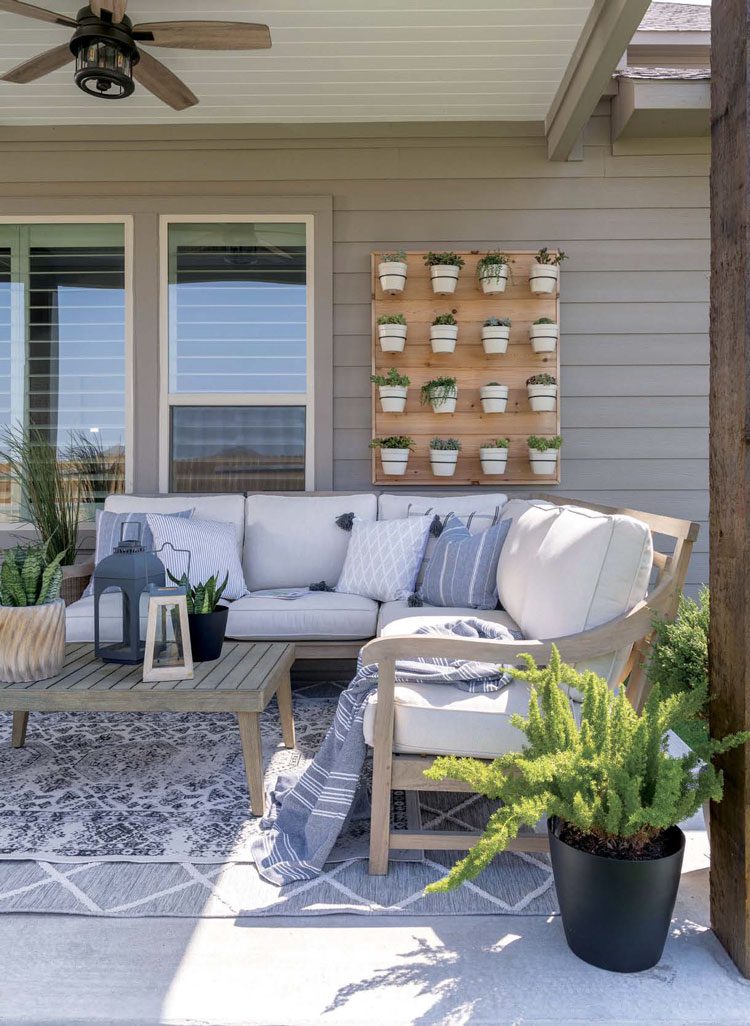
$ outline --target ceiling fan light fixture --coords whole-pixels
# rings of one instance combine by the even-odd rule
[[[76,59],[75,81],[78,87],[89,95],[104,99],[122,99],[132,94],[134,89],[132,69],[139,59],[138,51],[133,41],[131,23],[126,17],[117,25],[94,16],[88,7],[79,12],[78,27],[69,45]]]

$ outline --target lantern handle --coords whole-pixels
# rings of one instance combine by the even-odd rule
[[[165,541],[159,549],[153,551],[158,556],[164,549],[168,547],[175,553],[179,553],[187,556],[187,566],[186,575],[189,582],[191,562],[191,550],[183,549],[178,548],[168,541]]]

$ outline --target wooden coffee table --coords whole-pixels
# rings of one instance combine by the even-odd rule
[[[104,662],[95,658],[92,644],[67,644],[65,666],[58,676],[37,682],[24,684],[0,683],[0,711],[13,711],[12,745],[24,746],[29,711],[142,712],[231,712],[237,715],[250,797],[251,811],[256,816],[264,813],[263,764],[259,716],[276,693],[284,744],[294,748],[295,736],[291,695],[290,670],[295,658],[294,645],[285,643],[226,641],[219,660],[195,664],[193,679],[148,683],[142,681],[142,667]]]

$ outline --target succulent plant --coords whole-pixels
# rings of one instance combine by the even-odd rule
[[[527,385],[557,385],[556,377],[545,373],[541,373],[529,377],[526,382]]]
[[[194,586],[190,586],[186,573],[179,579],[167,571],[170,580],[177,585],[185,587],[188,613],[192,614],[205,615],[215,612],[228,583],[228,572],[221,585],[217,585],[218,575],[213,575],[204,583],[200,583]]]
[[[374,438],[369,442],[369,447],[373,449],[413,449],[414,445],[414,440],[409,436],[388,436],[383,438]]]
[[[421,390],[420,397],[422,405],[427,405],[433,402],[442,402],[449,398],[455,397],[457,393],[457,379],[454,377],[440,377],[431,380],[422,385]]]
[[[378,317],[377,322],[379,325],[396,324],[406,325],[407,323],[405,316],[399,313],[397,314],[384,314]]]
[[[447,438],[445,439],[436,437],[431,439],[429,446],[431,450],[444,451],[461,451],[461,444],[459,440],[455,438]]]
[[[402,375],[396,368],[391,368],[386,375],[371,375],[371,382],[380,387],[408,387],[410,383],[410,379],[406,375]]]
[[[533,322],[534,325],[553,324],[557,323],[552,319],[547,317],[540,317]]]
[[[406,262],[406,253],[402,250],[397,250],[382,254],[381,262],[388,262],[401,263]]]
[[[445,252],[429,252],[424,255],[424,264],[429,267],[441,265],[454,266],[462,268],[466,262],[457,253],[450,251]]]
[[[482,448],[495,448],[508,449],[510,444],[509,439],[505,438],[499,438],[488,441],[483,444]]]
[[[563,441],[561,436],[543,437],[532,435],[527,438],[527,444],[530,449],[541,452],[544,452],[550,449],[560,449]]]
[[[434,325],[456,325],[457,323],[455,316],[451,313],[446,313],[444,314],[440,314],[435,317],[432,323]]]
[[[488,317],[483,323],[483,326],[488,327],[495,327],[500,326],[507,327],[511,327],[511,320],[507,318]]]
[[[41,545],[19,546],[6,551],[0,571],[0,605],[20,607],[40,605],[54,601],[59,598],[62,579],[61,564],[65,554],[60,552],[51,560],[47,559],[45,547]]]
[[[536,262],[542,264],[546,264],[555,266],[559,266],[567,257],[563,251],[559,251],[555,253],[550,253],[547,247],[542,247],[537,253],[535,257]]]
[[[499,251],[491,251],[477,261],[477,270],[480,276],[490,268],[498,266],[508,265],[513,262],[509,256],[503,252]]]

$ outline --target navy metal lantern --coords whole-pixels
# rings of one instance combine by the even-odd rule
[[[134,540],[127,540],[122,537],[126,526],[122,524],[120,541],[111,555],[104,558],[96,566],[93,577],[94,585],[94,607],[95,655],[105,661],[129,664],[143,662],[146,639],[141,637],[140,604],[142,594],[154,585],[162,587],[166,584],[164,565],[154,552],[145,549],[140,540],[141,525],[130,525],[139,527],[138,537]],[[120,641],[106,642],[101,641],[101,600],[104,593],[118,591],[122,598],[122,635]]]

